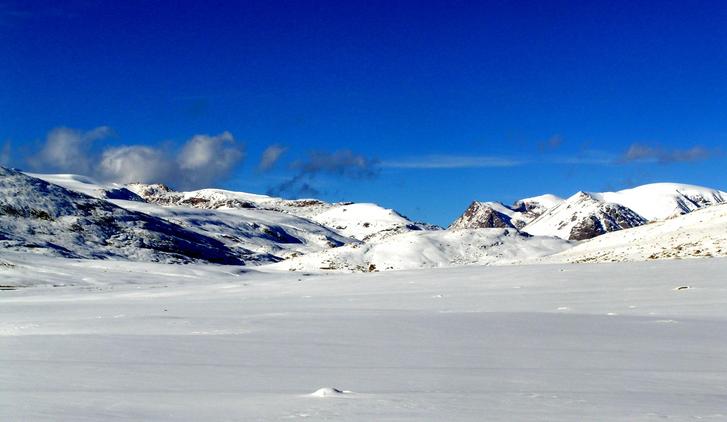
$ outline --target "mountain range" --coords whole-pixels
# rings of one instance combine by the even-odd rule
[[[705,207],[724,203],[727,199],[727,193],[718,190],[691,185],[672,183],[655,183],[615,192],[578,192],[567,199],[563,199],[553,195],[545,195],[516,201],[511,207],[498,202],[473,202],[465,212],[450,225],[449,229],[478,228],[514,228],[529,234],[539,236],[554,236],[569,240],[585,240],[610,232],[640,226],[651,222],[676,217]]]
[[[290,200],[271,196],[215,189],[179,192],[160,184],[103,184],[81,175],[33,174],[0,167],[0,252],[29,252],[75,259],[117,259],[144,262],[186,263],[199,262],[252,266],[269,271],[378,271],[458,265],[557,262],[592,262],[727,255],[727,192],[686,184],[658,183],[615,192],[579,192],[566,199],[549,194],[522,199],[509,206],[498,202],[474,202],[447,229],[411,220],[393,210],[368,203],[330,203],[315,199]]]

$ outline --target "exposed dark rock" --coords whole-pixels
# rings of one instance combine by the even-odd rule
[[[517,228],[512,222],[509,216],[494,209],[486,203],[473,201],[461,217],[451,224],[449,228]]]

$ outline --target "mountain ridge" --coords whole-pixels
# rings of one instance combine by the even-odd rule
[[[599,235],[681,215],[706,207],[727,202],[727,193],[715,189],[694,185],[667,182],[647,184],[614,192],[579,192],[564,200],[556,196],[548,194],[516,201],[512,206],[506,206],[498,202],[483,202],[475,201],[449,227],[455,229],[464,228],[511,227],[533,235],[554,236],[572,240],[585,240]],[[550,201],[535,208],[535,212],[527,213],[527,201],[550,197]]]

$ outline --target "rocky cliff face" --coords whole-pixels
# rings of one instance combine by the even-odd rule
[[[515,225],[518,222],[513,222],[510,216],[502,212],[497,211],[493,206],[488,203],[483,202],[473,201],[464,213],[449,226],[450,229],[481,228],[520,228]]]

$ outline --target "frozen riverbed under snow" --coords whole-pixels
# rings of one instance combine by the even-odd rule
[[[39,286],[0,291],[0,420],[439,420],[663,420],[727,420],[727,259],[712,259],[606,264],[470,267],[363,274],[325,275],[247,272],[224,266],[141,264],[107,261],[76,261],[15,254],[3,256],[2,286]]]

